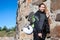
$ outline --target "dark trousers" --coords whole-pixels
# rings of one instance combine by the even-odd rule
[[[41,39],[37,34],[33,34],[33,38],[34,36],[33,40],[45,40],[46,35],[43,35]]]
[[[43,31],[42,35],[42,37],[41,39],[38,35],[38,33],[35,29],[33,32],[33,38],[34,36],[33,40],[45,40],[46,35]]]

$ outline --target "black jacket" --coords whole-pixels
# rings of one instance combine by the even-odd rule
[[[36,21],[34,23],[35,27],[34,28],[36,29],[37,33],[50,33],[50,29],[48,21],[48,18],[47,18],[45,13],[40,11],[39,9],[34,15],[37,17]],[[38,19],[38,20],[37,21],[37,19]]]

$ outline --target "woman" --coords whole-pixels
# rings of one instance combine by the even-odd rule
[[[42,3],[38,6],[39,8],[39,10],[35,13],[35,17],[37,17],[36,21],[34,23],[34,29],[33,33],[34,39],[32,40],[45,40],[46,34],[51,32],[50,31],[48,20],[49,16],[50,15],[46,15],[48,14],[47,11],[46,5],[43,3]]]

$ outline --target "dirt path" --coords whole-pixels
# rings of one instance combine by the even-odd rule
[[[0,37],[0,40],[15,40],[14,37]]]

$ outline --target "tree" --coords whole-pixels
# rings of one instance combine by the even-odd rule
[[[0,28],[0,32],[2,30],[1,26]]]
[[[5,25],[2,29],[3,31],[7,31],[7,27]]]
[[[16,30],[16,26],[14,27],[12,27],[11,30],[14,31]]]

